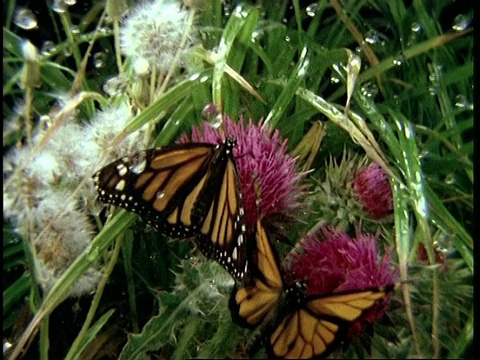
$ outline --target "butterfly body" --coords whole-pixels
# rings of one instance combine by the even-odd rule
[[[161,233],[173,238],[186,238],[195,237],[197,245],[204,255],[221,263],[232,275],[236,281],[243,284],[247,280],[248,270],[245,235],[246,230],[240,185],[233,155],[233,150],[236,144],[234,139],[227,138],[222,144],[198,143],[190,143],[176,144],[166,147],[141,151],[114,161],[100,170],[93,176],[99,200],[120,207],[137,214]]]

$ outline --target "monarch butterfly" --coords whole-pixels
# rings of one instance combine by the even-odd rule
[[[195,143],[176,144],[166,147],[141,151],[114,161],[97,172],[93,177],[99,200],[125,209],[139,215],[149,224],[165,235],[175,238],[186,238],[196,236],[198,247],[204,255],[217,261],[225,267],[238,282],[243,283],[248,275],[245,235],[246,231],[240,186],[233,154],[236,141],[227,137],[223,144]]]
[[[318,296],[305,295],[300,285],[285,286],[277,255],[269,237],[262,225],[258,220],[255,236],[255,247],[248,253],[251,258],[252,284],[247,286],[234,288],[230,300],[230,308],[234,321],[246,327],[252,327],[260,325],[256,333],[266,337],[265,345],[269,357],[278,358],[299,358],[303,359],[320,358],[327,356],[340,341],[344,339],[352,323],[358,319],[376,304],[384,300],[392,289],[394,285],[383,288],[368,289],[363,291],[331,294]],[[253,341],[247,344],[247,352],[258,343],[258,336],[254,336]]]

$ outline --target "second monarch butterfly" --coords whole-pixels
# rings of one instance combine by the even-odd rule
[[[240,187],[233,152],[236,143],[234,139],[226,138],[223,144],[197,143],[174,144],[166,147],[141,151],[114,161],[97,172],[93,177],[99,200],[125,209],[139,215],[149,224],[165,235],[175,238],[197,237],[197,246],[209,258],[216,260],[226,268],[239,283],[245,283],[248,276],[248,266],[245,237],[246,229]]]
[[[258,220],[255,236],[255,245],[249,252],[251,259],[252,284],[242,287],[236,287],[232,293],[230,300],[230,307],[233,319],[242,326],[253,327],[259,325],[257,333],[266,338],[265,344],[269,357],[278,358],[294,358],[301,359],[322,358],[328,355],[346,335],[351,324],[378,303],[385,300],[387,296],[393,289],[393,284],[383,288],[374,288],[361,291],[329,294],[330,295],[305,295],[301,286],[285,286],[277,254],[266,231]],[[254,337],[253,343],[247,344],[247,352],[258,343],[258,337]]]

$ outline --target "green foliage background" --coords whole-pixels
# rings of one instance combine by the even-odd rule
[[[472,237],[473,191],[473,28],[459,26],[474,15],[469,2],[415,0],[411,1],[289,1],[227,2],[213,0],[196,17],[203,44],[190,57],[195,73],[176,72],[164,93],[143,109],[124,132],[129,134],[149,122],[156,122],[156,145],[170,144],[183,132],[200,123],[203,105],[213,102],[232,118],[253,118],[279,129],[302,165],[312,155],[310,179],[324,179],[327,158],[341,159],[344,148],[383,162],[391,177],[395,206],[392,226],[386,242],[394,246],[403,281],[409,280],[409,292],[397,293],[387,320],[379,324],[370,335],[332,357],[366,357],[365,342],[373,346],[371,356],[381,358],[432,357],[452,358],[471,357],[473,330],[473,241]],[[28,353],[35,358],[102,358],[107,350],[120,359],[234,357],[238,349],[253,333],[232,324],[227,305],[230,287],[227,274],[216,264],[203,261],[188,242],[172,242],[146,230],[134,215],[120,211],[101,229],[86,252],[68,270],[54,289],[41,297],[30,275],[25,239],[19,239],[12,224],[4,223],[3,308],[4,345],[36,337]],[[4,51],[3,64],[4,122],[23,122],[31,116],[35,124],[40,116],[49,113],[55,104],[55,93],[76,88],[75,93],[84,95],[75,106],[79,121],[87,121],[98,107],[102,108],[117,100],[101,91],[104,83],[117,74],[114,44],[115,28],[110,25],[96,28],[106,3],[98,1],[80,9],[73,7],[61,16],[48,8],[40,27],[52,36],[56,49],[40,57],[41,85],[30,92],[19,87],[24,59],[21,50],[22,38],[30,38],[39,48],[43,39],[33,32],[23,31],[13,24],[14,10],[21,5],[12,0],[4,4]],[[98,298],[64,299],[68,287],[98,258],[112,270],[107,285]],[[90,41],[106,55],[104,67],[88,66],[83,74],[80,66]],[[316,213],[306,215],[301,226],[289,235],[295,242],[322,217],[313,199],[307,199]],[[24,126],[16,131],[4,131],[4,151],[14,146],[26,135]],[[324,125],[320,150],[308,131],[319,120]],[[29,96],[33,100],[28,114],[16,112],[15,104]],[[92,301],[96,310],[91,325],[78,334]],[[421,261],[418,255],[419,243],[426,247],[429,261]],[[445,256],[444,263],[435,262],[435,250]],[[222,41],[226,45],[213,57],[211,52]],[[79,34],[71,34],[71,24],[79,24]],[[361,68],[355,69],[355,55],[362,60]],[[344,116],[347,103],[351,113],[348,119]],[[116,251],[119,259],[107,265]],[[62,331],[67,323],[73,330]],[[212,297],[212,283],[217,292]]]

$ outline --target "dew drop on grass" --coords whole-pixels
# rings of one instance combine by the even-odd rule
[[[12,343],[7,340],[4,339],[3,346],[3,352],[4,354],[10,350],[10,349],[13,345]]]
[[[368,81],[370,82],[365,82],[361,87],[361,93],[368,98],[374,98],[378,93],[378,88],[375,83]]]
[[[106,53],[102,52],[98,52],[93,55],[93,63],[95,68],[99,69],[105,67],[107,57]]]
[[[109,79],[103,86],[103,91],[109,95],[112,96],[120,94],[126,86],[126,82],[124,78],[120,76],[116,76]]]
[[[219,129],[223,123],[223,119],[221,114],[220,113],[210,119],[209,123],[210,127],[214,128],[215,129]]]
[[[39,125],[40,129],[45,130],[46,130],[52,125],[52,121],[49,115],[41,115],[39,118]]]
[[[340,79],[339,78],[335,76],[331,76],[330,78],[330,82],[333,84],[336,84],[340,82]]]
[[[73,52],[72,48],[69,46],[67,46],[63,51],[63,55],[67,57],[71,56]]]
[[[421,31],[422,31],[422,26],[421,24],[417,22],[413,22],[411,26],[412,33],[413,32],[417,33]]]
[[[55,45],[53,41],[48,40],[44,42],[40,50],[41,54],[47,56],[52,54],[55,50]]]
[[[399,66],[403,65],[405,62],[405,58],[403,54],[398,54],[398,55],[394,57],[393,62],[394,65]]]
[[[445,183],[448,185],[453,185],[455,182],[455,176],[452,174],[448,174],[445,178]]]
[[[374,30],[371,30],[366,33],[364,40],[364,41],[369,44],[379,46],[385,46],[385,41],[383,37],[378,31]]]
[[[452,25],[452,29],[456,31],[463,31],[467,29],[471,24],[471,20],[470,16],[460,14],[456,16],[454,20],[454,24]]]
[[[67,11],[68,7],[64,0],[53,0],[52,3],[52,10],[59,14],[64,13]]]
[[[455,106],[460,109],[465,109],[469,107],[470,105],[469,101],[468,101],[466,96],[462,94],[458,94],[455,98]]]
[[[13,21],[15,25],[25,30],[29,30],[33,29],[37,27],[37,19],[33,12],[31,10],[24,8],[20,7],[22,8],[18,8],[15,12],[14,19]]]
[[[432,96],[436,96],[438,94],[438,90],[439,90],[438,86],[430,86],[428,89],[430,95]]]
[[[307,16],[311,17],[315,17],[318,7],[318,3],[312,3],[306,7],[306,12]]]
[[[200,76],[200,74],[199,73],[195,73],[191,75],[189,79],[190,81],[194,81],[198,79]]]

